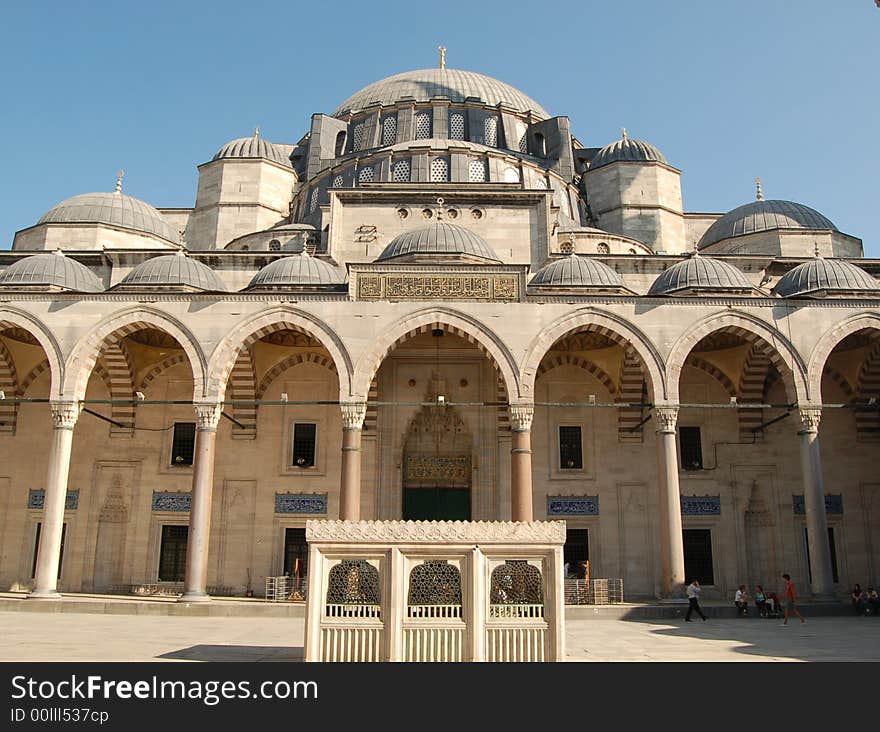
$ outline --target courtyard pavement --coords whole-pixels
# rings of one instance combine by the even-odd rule
[[[302,661],[303,654],[304,619],[300,617],[283,618],[162,616],[0,611],[0,661],[248,661],[271,662]],[[779,620],[711,618],[707,621],[602,618],[568,619],[566,625],[567,660],[572,661],[620,661],[643,662],[674,661],[877,661],[880,657],[880,617],[813,617],[802,626],[796,619],[783,626]]]

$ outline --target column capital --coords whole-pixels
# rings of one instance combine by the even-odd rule
[[[524,403],[509,404],[508,408],[512,431],[519,432],[528,432],[531,428],[534,415],[534,404],[530,402],[522,402]]]
[[[221,415],[223,407],[222,403],[194,403],[193,406],[196,413],[198,431],[216,431]]]
[[[655,431],[658,433],[675,433],[679,409],[677,406],[655,406],[654,411],[656,424]]]
[[[55,429],[68,429],[73,430],[83,406],[78,402],[73,401],[50,401],[50,408]]]
[[[798,412],[800,423],[798,434],[804,434],[817,433],[821,417],[821,407],[799,407]]]
[[[367,403],[363,402],[339,402],[343,420],[343,430],[361,430],[365,419]]]

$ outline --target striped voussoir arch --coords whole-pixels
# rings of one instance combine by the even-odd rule
[[[187,356],[184,354],[176,354],[166,358],[162,361],[151,368],[143,377],[139,385],[139,390],[143,392],[151,386],[153,381],[164,371],[178,364],[187,362]]]
[[[367,404],[363,428],[364,431],[376,431],[378,422],[378,386],[377,379],[375,376],[371,381],[367,397]]]
[[[15,432],[19,406],[19,402],[13,401],[14,397],[20,396],[18,379],[15,364],[11,354],[4,343],[0,340],[0,390],[5,393],[6,399],[0,401],[0,432]]]
[[[490,351],[483,345],[477,337],[464,330],[443,322],[438,321],[436,322],[424,324],[410,330],[396,339],[385,351],[382,355],[381,361],[397,348],[409,340],[424,334],[438,329],[450,334],[457,336],[465,340],[477,348],[493,365],[496,370],[500,371],[499,367]]]
[[[497,376],[496,383],[496,401],[499,403],[497,407],[497,428],[499,432],[505,431],[509,431],[510,427],[508,403],[508,396],[503,377],[500,372],[496,372]]]
[[[737,392],[736,388],[730,378],[720,369],[708,361],[692,354],[688,358],[684,364],[705,372],[717,381],[725,390],[730,397],[736,396]]]
[[[338,372],[336,366],[332,358],[328,355],[312,352],[299,353],[294,354],[284,359],[272,367],[265,373],[256,390],[256,399],[261,401],[269,387],[283,372],[292,367],[304,363],[313,363],[325,367],[334,373]]]
[[[866,357],[859,372],[856,400],[861,404],[869,403],[872,398],[880,402],[880,344],[876,344],[871,350]],[[876,403],[855,410],[857,436],[862,439],[880,439],[880,406]]]
[[[99,353],[98,360],[107,374],[110,399],[115,401],[111,404],[111,418],[122,426],[111,425],[111,435],[132,434],[135,422],[135,404],[129,400],[134,400],[134,379],[130,365],[131,362],[126,348],[120,336],[119,340],[105,344]],[[114,400],[127,400],[127,403],[118,403]]]
[[[767,377],[771,367],[772,361],[771,354],[774,350],[765,342],[761,340],[753,344],[743,365],[739,387],[736,395],[739,403],[762,403],[765,397]],[[737,409],[740,439],[746,441],[756,439],[756,430],[763,422],[763,409]]]
[[[551,370],[559,367],[569,365],[584,369],[602,383],[612,396],[617,390],[613,381],[609,375],[598,365],[588,360],[572,354],[553,354],[544,358],[536,371],[536,379]]]
[[[230,376],[231,396],[233,402],[254,402],[256,398],[256,375],[250,348],[242,347],[239,351]],[[255,439],[257,429],[257,405],[253,403],[247,404],[241,404],[235,403],[232,409],[234,418],[238,424],[233,423],[232,430],[232,437],[236,439]]]
[[[645,403],[647,391],[644,373],[641,360],[637,353],[631,349],[626,349],[621,363],[620,376],[620,386],[616,398],[617,403]],[[634,406],[623,406],[618,408],[618,438],[620,442],[641,442],[643,438],[643,427],[637,427],[644,417],[644,407]]]
[[[26,395],[28,389],[39,376],[44,373],[49,371],[51,365],[47,359],[34,366],[22,380],[20,386],[21,396]]]
[[[854,389],[847,378],[832,366],[825,364],[822,374],[839,387],[847,401],[851,402],[857,397]],[[826,399],[823,394],[823,401]]]

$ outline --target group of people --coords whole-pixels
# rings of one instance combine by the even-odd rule
[[[761,618],[778,617],[779,613],[784,612],[783,625],[787,625],[791,613],[800,619],[801,623],[805,623],[805,618],[798,612],[796,591],[788,573],[782,575],[785,585],[782,604],[776,592],[766,592],[761,585],[756,585],[755,604]],[[699,605],[699,600],[701,589],[698,579],[693,579],[687,588],[687,596],[690,604],[685,619],[691,622],[691,616],[694,611],[706,622],[707,619]],[[736,592],[734,601],[740,616],[748,616],[749,599],[746,585],[740,585]]]
[[[868,587],[866,591],[861,590],[860,584],[856,583],[851,594],[852,603],[857,615],[864,616],[871,614],[876,615],[880,614],[880,597],[877,592],[873,587]]]

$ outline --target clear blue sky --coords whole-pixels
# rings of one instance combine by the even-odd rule
[[[754,176],[763,178],[765,197],[799,201],[820,210],[846,232],[863,238],[867,257],[880,257],[880,11],[872,0],[605,1],[561,0],[552,3],[446,2],[429,6],[416,2],[165,2],[22,2],[5,4],[0,35],[1,128],[4,146],[0,193],[0,248],[10,248],[14,231],[29,226],[59,200],[78,193],[113,189],[117,168],[125,168],[125,192],[161,207],[194,205],[198,166],[228,140],[250,134],[255,124],[273,141],[295,143],[307,130],[312,112],[327,112],[364,85],[397,72],[436,65],[438,43],[448,46],[448,66],[482,72],[518,87],[554,114],[570,116],[574,134],[587,146],[600,146],[619,137],[619,127],[658,146],[681,170],[685,210],[722,212],[754,199]]]

